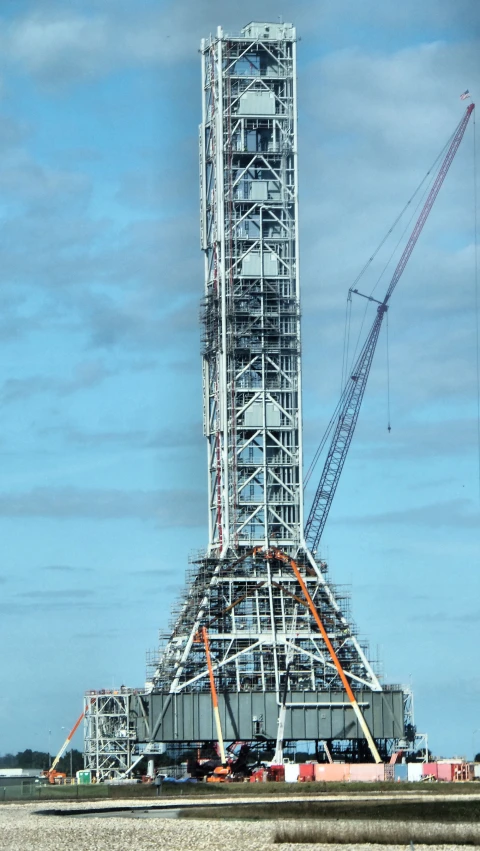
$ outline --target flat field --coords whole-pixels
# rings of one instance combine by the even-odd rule
[[[373,851],[409,849],[413,841],[415,849],[465,849],[480,844],[480,796],[450,795],[425,795],[372,793],[361,796],[300,796],[297,788],[295,796],[268,794],[268,805],[263,797],[218,795],[207,802],[200,802],[197,796],[170,797],[166,800],[142,802],[137,799],[117,801],[79,801],[7,803],[0,806],[0,849],[7,851],[49,851],[53,848],[71,848],[77,851],[170,851],[212,851],[227,847],[256,851],[357,851],[364,848]],[[184,817],[190,805],[196,810],[195,817]],[[156,808],[168,807],[170,817],[157,817],[167,815]],[[430,815],[425,819],[425,807]]]

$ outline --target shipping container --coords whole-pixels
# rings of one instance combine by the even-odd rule
[[[404,782],[408,781],[408,768],[407,764],[398,763],[394,765],[394,778],[395,782]]]
[[[480,780],[480,763],[475,763],[474,766],[474,778]]]
[[[423,763],[408,763],[407,767],[408,771],[408,782],[419,782],[422,780],[423,772]]]
[[[298,780],[299,769],[299,765],[294,763],[285,763],[284,767],[285,769],[285,782],[297,782]]]
[[[350,782],[375,782],[384,781],[385,777],[385,768],[383,764],[368,764],[352,763],[350,766]]]
[[[311,763],[307,763],[305,764],[299,764],[298,782],[307,782],[315,780],[315,764]]]
[[[455,765],[452,763],[441,762],[443,763],[437,763],[437,779],[442,781],[453,782],[454,771]]]
[[[422,763],[422,773],[423,777],[433,777],[436,779],[438,776],[438,763]]]
[[[334,782],[347,782],[350,778],[350,765],[348,764],[332,763],[334,764],[318,764],[314,766],[315,770],[315,781]]]

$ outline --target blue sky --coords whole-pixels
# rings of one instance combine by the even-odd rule
[[[66,3],[26,0],[3,6],[0,34],[0,199],[2,260],[0,267],[1,428],[0,534],[1,752],[60,745],[80,711],[84,689],[144,683],[146,652],[165,628],[190,555],[206,545],[205,448],[202,441],[198,308],[204,282],[198,223],[198,123],[200,119],[199,40],[220,25],[235,32],[252,19],[293,20],[299,31],[300,224],[304,360],[306,460],[310,461],[339,393],[346,291],[455,128],[465,108],[457,96],[466,88],[480,93],[479,4],[465,0],[282,2],[76,0]],[[380,341],[359,425],[322,542],[335,582],[351,584],[353,612],[360,631],[379,649],[387,682],[413,683],[417,723],[439,755],[480,751],[478,640],[479,606],[479,491],[476,428],[475,327],[473,261],[473,129],[471,125],[392,304],[389,317],[392,433],[387,432],[385,338]],[[388,248],[361,287],[370,288],[388,255]],[[363,305],[353,305],[353,328],[358,331]]]

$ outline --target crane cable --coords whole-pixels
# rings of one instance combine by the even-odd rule
[[[408,208],[422,188],[426,180],[432,175],[427,187],[421,197],[423,199],[434,178],[433,171],[451,143],[456,131],[454,131],[450,136],[440,152],[409,199],[388,230],[376,249],[364,265],[353,282],[348,293],[346,310],[342,362],[341,389],[343,389],[347,379],[348,370],[349,346],[351,315],[351,293],[361,279],[405,213]],[[411,221],[421,202],[417,205],[400,239],[381,273],[370,294],[371,296],[378,285],[394,255]],[[367,302],[361,327],[352,359],[352,364],[356,353],[361,332],[368,308]]]
[[[383,277],[388,267],[392,261],[399,247],[402,243],[406,235],[409,231],[412,222],[429,192],[436,175],[432,176],[420,197],[398,240],[375,283],[369,295],[372,296]],[[352,367],[356,357],[362,334],[370,302],[367,301],[365,307],[351,360],[350,368]]]
[[[344,336],[342,358],[342,367],[341,378],[340,393],[341,393],[346,382],[346,377],[348,366],[351,319],[352,299],[350,289],[346,302],[345,320],[344,329]]]
[[[349,290],[345,318],[345,328],[342,364],[342,378],[341,395],[317,449],[309,466],[304,478],[304,489],[306,488],[334,426],[343,400],[343,396],[347,383],[348,372],[356,356],[369,305],[367,300],[351,360],[349,356],[350,340],[352,292],[354,288],[373,261],[383,245],[421,189],[423,185],[432,172],[450,144],[455,133],[453,133],[448,140],[409,200],[404,207],[375,251],[357,276]],[[435,175],[432,174],[395,246],[370,293],[371,296],[380,282],[399,247],[413,219],[429,190]],[[480,464],[480,424],[479,426],[479,466]]]
[[[477,402],[477,440],[478,462],[478,476],[479,498],[480,500],[480,326],[480,319],[479,312],[480,308],[478,270],[478,224],[477,201],[477,175],[476,152],[476,129],[475,112],[473,118],[473,158],[474,180],[474,278],[475,300],[475,318],[476,340],[476,380]]]
[[[388,310],[386,316],[386,354],[387,376],[387,429],[390,434],[391,431],[390,401],[390,368],[389,345],[389,325]]]

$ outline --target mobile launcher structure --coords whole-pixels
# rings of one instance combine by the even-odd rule
[[[87,693],[85,697],[85,765],[101,778],[129,776],[141,760],[177,746],[182,750],[205,741],[262,741],[276,744],[276,761],[282,761],[283,744],[307,740],[325,744],[329,759],[387,761],[394,750],[417,745],[411,690],[403,686],[382,684],[348,612],[348,598],[330,582],[326,563],[317,556],[320,540],[356,425],[379,335],[390,301],[457,150],[475,105],[469,105],[453,136],[382,301],[378,299],[373,325],[355,362],[349,368],[342,393],[322,444],[330,447],[310,511],[305,521],[303,501],[301,347],[298,249],[296,55],[296,31],[289,23],[251,23],[236,35],[217,34],[202,42],[202,121],[200,129],[201,243],[205,260],[205,288],[202,302],[204,429],[208,450],[208,549],[191,563],[184,591],[158,653],[150,659],[151,673],[146,688]]]

